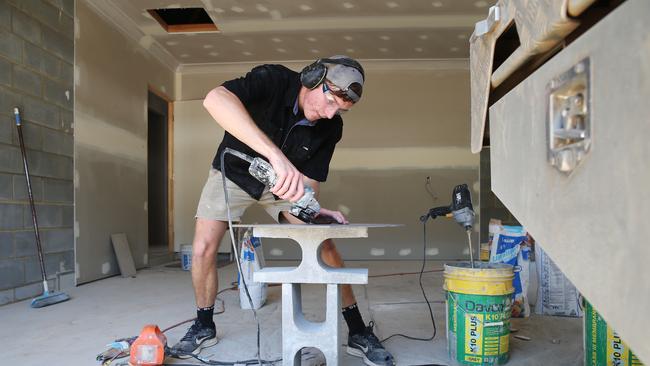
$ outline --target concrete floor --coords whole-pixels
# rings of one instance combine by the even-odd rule
[[[71,301],[40,309],[31,309],[26,301],[0,307],[0,342],[3,346],[2,365],[81,365],[98,364],[94,357],[105,349],[106,344],[118,338],[137,335],[144,324],[153,323],[165,328],[195,315],[190,275],[178,268],[160,266],[139,271],[136,278],[115,277],[91,283],[66,291],[72,297]],[[376,333],[380,339],[397,332],[418,337],[428,337],[433,333],[427,307],[422,298],[417,275],[371,277],[368,286],[355,286],[354,290],[365,321],[375,319]],[[520,330],[515,334],[530,337],[530,342],[510,337],[510,365],[581,365],[583,356],[581,319],[533,316],[527,319],[512,319],[512,327]],[[252,312],[239,309],[239,297],[236,291],[226,291],[219,296],[225,306],[225,313],[214,317],[220,342],[202,353],[204,357],[224,361],[233,361],[254,358],[256,333]],[[385,343],[386,348],[394,354],[398,365],[451,364],[446,352],[444,298],[442,273],[424,274],[423,282],[433,308],[438,332],[433,342],[417,342],[402,338],[392,339]],[[280,287],[270,287],[267,304],[257,312],[261,320],[262,344],[262,359],[281,358],[281,312]],[[348,267],[369,267],[371,276],[399,272],[414,272],[420,270],[420,262],[348,262]],[[306,286],[303,293],[305,311],[309,320],[323,320],[324,309],[318,300],[324,293],[324,286]],[[227,287],[236,277],[234,265],[229,265],[220,269],[221,288]],[[173,344],[185,333],[187,324],[167,332],[168,343]],[[344,365],[363,365],[360,359],[349,356],[342,349]],[[442,269],[442,262],[429,262],[427,269]],[[318,364],[319,356],[302,364]],[[286,262],[271,262],[266,265],[291,265]],[[342,334],[347,333],[347,327],[343,326]]]

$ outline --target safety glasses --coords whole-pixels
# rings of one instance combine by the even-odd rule
[[[344,109],[340,107],[334,96],[334,95],[338,96],[344,100],[347,100],[337,94],[334,94],[333,87],[327,84],[329,83],[323,81],[322,86],[323,94],[325,95],[328,105],[328,106],[332,106],[337,108],[336,115],[340,115],[348,111],[347,109]]]
[[[331,84],[328,79],[328,89],[335,95],[339,97],[348,102],[357,103],[360,99],[362,94],[363,88],[361,84],[355,82],[350,84],[344,89],[339,88],[338,86]]]

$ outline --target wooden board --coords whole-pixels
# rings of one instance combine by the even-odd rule
[[[122,277],[135,277],[136,273],[135,266],[126,235],[125,233],[119,233],[115,234],[112,234],[111,237],[112,244],[115,252],[118,264]]]

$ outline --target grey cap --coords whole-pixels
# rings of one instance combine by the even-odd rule
[[[364,81],[364,76],[361,70],[354,67],[340,64],[336,64],[324,62],[328,69],[326,79],[346,93],[354,102],[358,101],[360,99]],[[348,59],[352,64],[356,64],[363,70],[362,66],[355,60],[347,56],[341,55],[329,57],[329,59]],[[357,86],[349,87],[355,83],[360,84]]]

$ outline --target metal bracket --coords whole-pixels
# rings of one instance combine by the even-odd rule
[[[590,96],[590,62],[588,58],[582,60],[571,68],[552,80],[547,84],[548,104],[547,128],[548,134],[548,159],[551,165],[555,166],[558,170],[566,174],[570,174],[584,158],[591,148]]]

